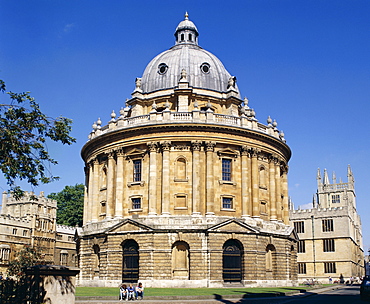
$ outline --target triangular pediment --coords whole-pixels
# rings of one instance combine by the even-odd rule
[[[107,234],[116,234],[122,232],[135,232],[150,231],[154,230],[150,227],[137,222],[131,219],[126,219],[109,228],[104,232]]]
[[[139,148],[134,148],[130,150],[126,153],[126,157],[129,158],[137,158],[144,157],[144,155],[146,152],[146,150],[138,149]]]
[[[235,232],[254,233],[259,233],[259,230],[241,221],[233,219],[231,219],[213,226],[208,229],[207,231],[228,232]]]

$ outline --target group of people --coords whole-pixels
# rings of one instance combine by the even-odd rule
[[[120,301],[127,300],[125,301],[134,300],[132,301],[137,300],[140,298],[142,301],[144,294],[144,288],[141,282],[135,288],[131,283],[127,288],[127,285],[123,283],[120,286]]]

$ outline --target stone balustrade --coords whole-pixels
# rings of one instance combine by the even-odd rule
[[[267,134],[279,139],[285,143],[284,133],[271,124],[267,125],[260,123],[253,117],[248,117],[244,115],[238,116],[227,115],[221,114],[217,114],[212,111],[200,111],[197,109],[191,112],[172,112],[168,110],[164,110],[163,112],[158,112],[154,111],[149,114],[129,117],[120,116],[117,120],[113,119],[107,125],[103,126],[99,125],[101,124],[100,118],[93,126],[93,130],[89,135],[89,140],[101,135],[117,130],[127,128],[144,125],[167,123],[201,123],[222,125],[247,129]]]

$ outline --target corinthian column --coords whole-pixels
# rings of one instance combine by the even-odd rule
[[[108,219],[113,217],[114,213],[114,176],[115,166],[114,153],[115,152],[111,151],[108,154],[108,162],[107,183],[107,207],[106,214]]]
[[[162,150],[162,215],[169,215],[170,213],[170,152],[171,142],[169,141],[163,141],[165,142],[161,142]]]
[[[276,206],[276,192],[275,173],[275,168],[276,156],[272,155],[271,156],[269,160],[269,190],[270,210],[270,220],[273,221],[277,221]]]
[[[84,219],[83,223],[84,225],[90,222],[91,222],[92,209],[93,199],[93,165],[90,161],[87,165],[86,170],[86,177],[87,187],[86,196],[84,200]]]
[[[251,213],[251,209],[249,209],[250,195],[249,196],[250,180],[250,168],[248,168],[248,147],[246,146],[242,146],[241,149],[241,193],[242,213],[242,217],[250,217]]]
[[[259,203],[260,205],[259,198],[259,182],[258,161],[258,154],[260,151],[256,149],[253,149],[251,157],[252,175],[252,217],[259,218],[260,216],[260,208]]]
[[[124,184],[123,177],[124,173],[123,170],[124,154],[122,149],[118,149],[116,153],[117,157],[116,174],[116,178],[115,201],[116,199],[115,206],[115,217],[119,218],[123,217],[123,194]]]
[[[282,212],[281,195],[281,191],[282,187],[281,187],[280,168],[280,160],[278,159],[275,166],[275,176],[276,192],[275,190],[276,195],[276,199],[277,217],[278,221],[282,221]]]
[[[157,143],[153,142],[151,142],[147,144],[149,149],[149,184],[148,205],[148,214],[149,216],[153,216],[157,215],[156,209],[157,193]]]
[[[91,208],[92,206],[92,222],[97,222],[98,220],[98,213],[100,208],[99,195],[99,164],[98,159],[94,159],[93,162],[93,181],[92,189],[93,191]]]
[[[199,159],[200,157],[201,141],[193,141],[191,142],[192,146],[192,152],[193,150],[192,156],[192,215],[200,215],[199,209],[200,199],[200,163]]]
[[[205,142],[206,146],[206,215],[214,215],[214,172],[213,168],[214,168],[213,158],[215,142],[207,141],[209,142]]]
[[[289,206],[288,187],[288,181],[287,174],[288,168],[286,164],[283,168],[283,179],[282,184],[283,202],[283,206],[284,210],[283,215],[283,220],[285,224],[288,224],[289,222]]]

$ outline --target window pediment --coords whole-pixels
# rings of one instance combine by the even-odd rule
[[[224,157],[237,158],[239,155],[238,151],[234,150],[230,148],[225,148],[227,149],[224,149],[217,151],[217,155],[220,157]]]
[[[130,150],[126,153],[126,158],[128,159],[132,159],[143,158],[146,152],[146,150],[135,148],[134,148]]]

